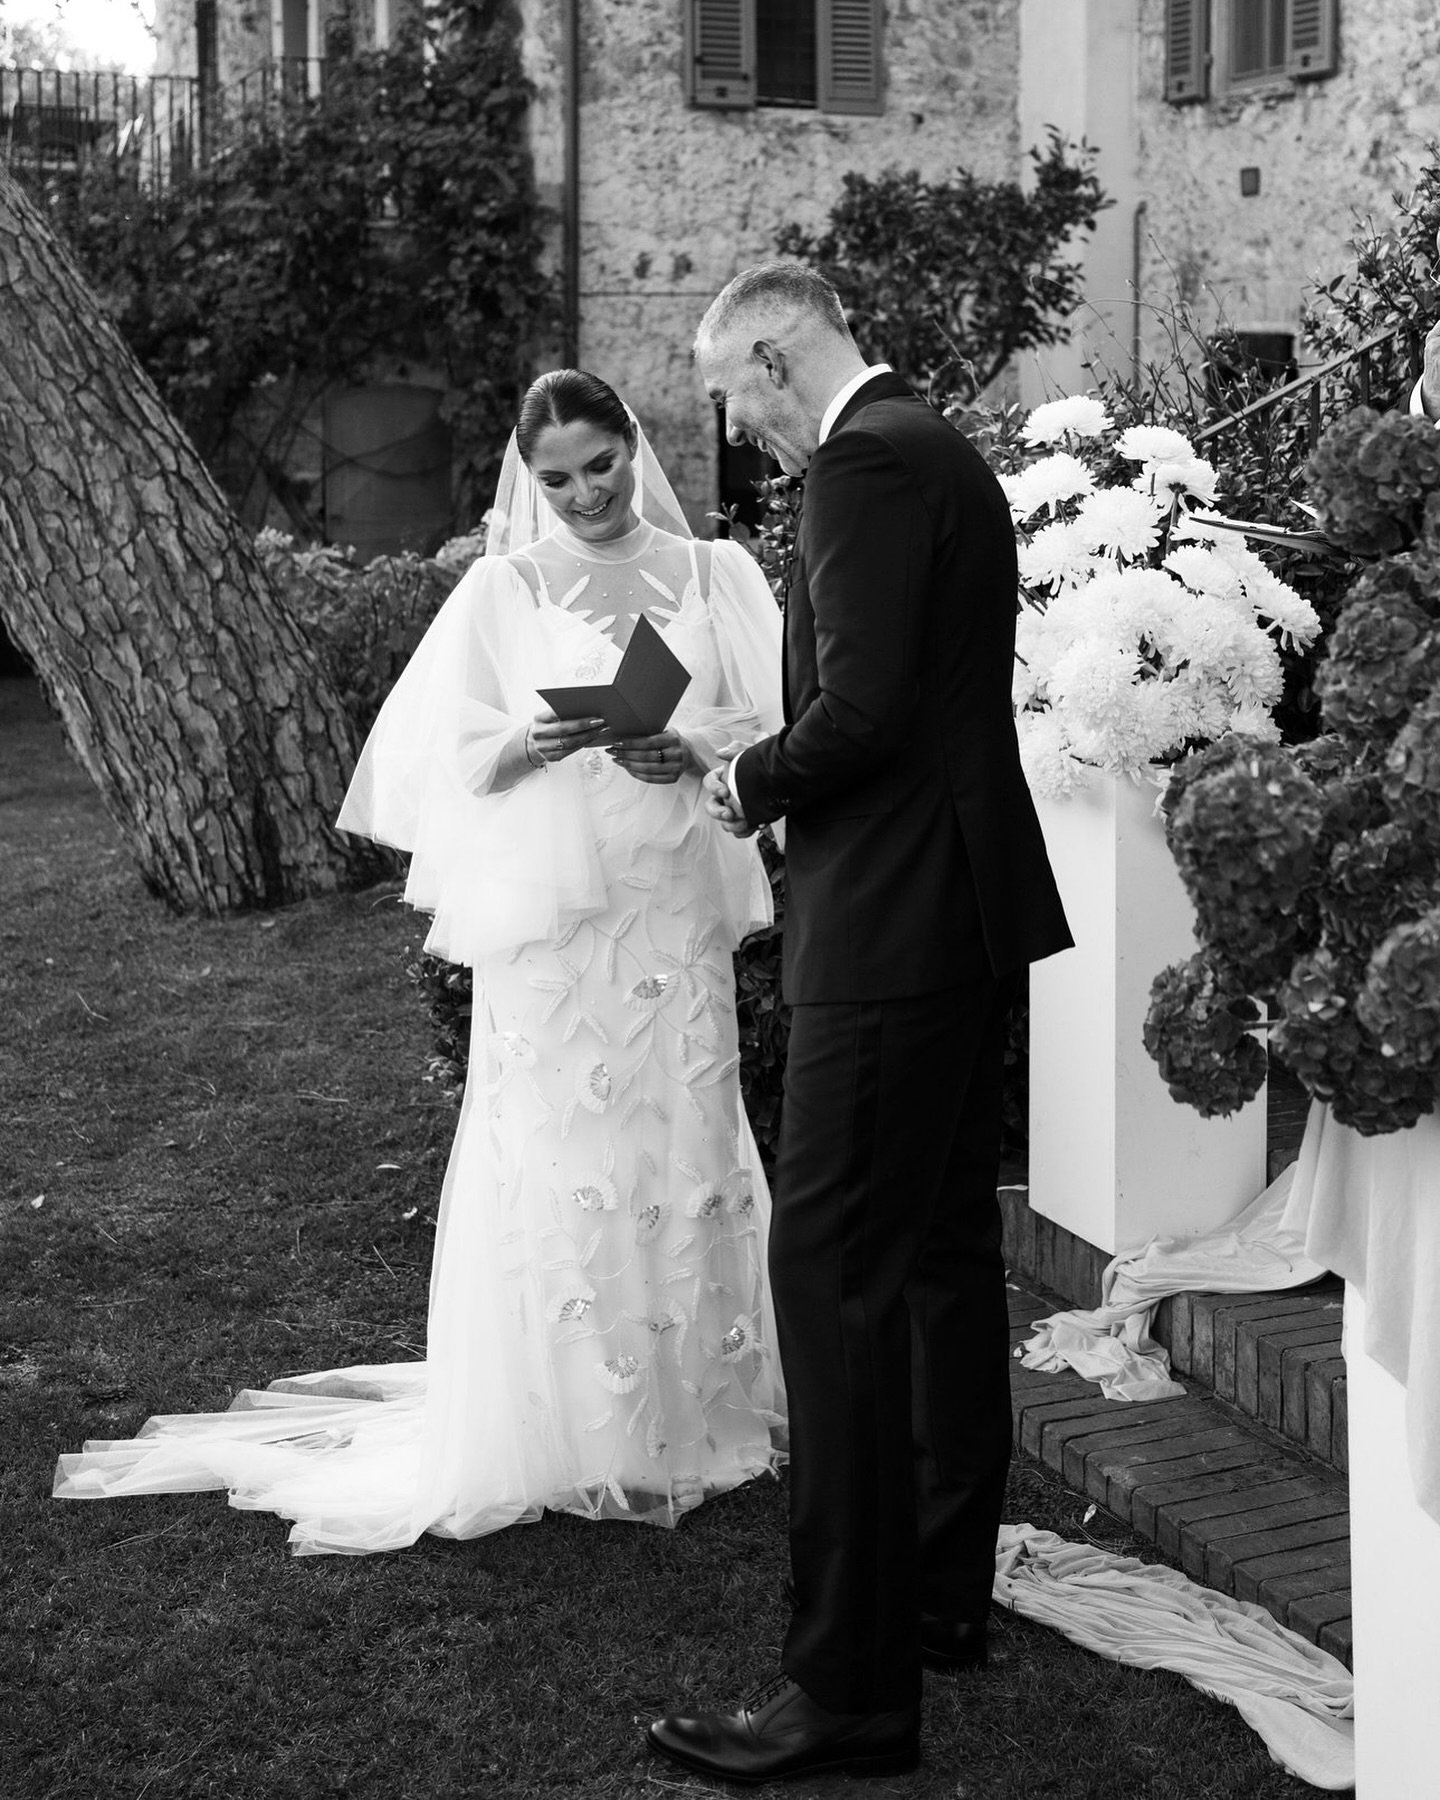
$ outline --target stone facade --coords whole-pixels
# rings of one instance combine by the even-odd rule
[[[766,106],[736,112],[693,108],[686,100],[681,7],[673,0],[582,0],[579,233],[581,238],[579,362],[616,385],[642,419],[697,528],[716,503],[718,424],[691,365],[690,347],[698,320],[712,297],[736,271],[774,253],[776,231],[791,220],[818,227],[840,195],[843,175],[853,169],[873,176],[892,164],[942,180],[963,162],[988,179],[1001,179],[1016,168],[1017,0],[890,0],[884,25],[885,110],[875,117]],[[542,196],[559,207],[564,105],[560,7],[552,0],[523,0],[527,63],[538,88],[533,137]]]
[[[1409,191],[1426,157],[1426,144],[1440,137],[1440,11],[1432,0],[1339,0],[1339,68],[1333,77],[1311,82],[1282,81],[1256,92],[1218,95],[1205,103],[1175,106],[1163,100],[1165,0],[1139,0],[1137,76],[1137,163],[1144,172],[1144,213],[1139,266],[1142,300],[1162,309],[1173,295],[1189,304],[1205,328],[1223,317],[1240,329],[1297,331],[1305,289],[1342,271],[1357,217],[1394,218],[1393,193]],[[1161,350],[1161,324],[1147,316],[1141,329],[1148,353]],[[1258,170],[1259,194],[1242,197],[1240,171]]]
[[[1356,216],[1393,217],[1393,191],[1410,187],[1440,126],[1440,11],[1433,0],[1339,0],[1339,68],[1333,77],[1232,93],[1181,106],[1164,100],[1166,0],[886,0],[883,33],[884,109],[874,117],[771,105],[733,111],[696,108],[686,98],[683,0],[575,0],[579,25],[579,361],[614,383],[645,422],[698,528],[717,504],[720,451],[717,423],[690,364],[690,342],[706,303],[735,271],[771,253],[784,223],[821,226],[849,170],[875,175],[892,165],[942,180],[962,163],[987,180],[1025,173],[1027,151],[1052,125],[1099,148],[1101,179],[1115,202],[1080,253],[1090,300],[1071,346],[1022,360],[1020,390],[1027,402],[1093,382],[1096,362],[1128,376],[1137,356],[1164,361],[1176,303],[1189,309],[1192,351],[1221,318],[1240,329],[1297,332],[1306,288],[1342,270]],[[566,126],[564,20],[569,0],[516,0],[526,66],[536,90],[530,133],[560,281]],[[283,0],[217,0],[220,83],[229,84],[302,35],[319,52],[331,1]],[[162,69],[194,70],[193,7],[188,0],[158,0]],[[361,42],[408,0],[356,0],[348,9]],[[1258,171],[1259,193],[1242,197],[1240,170]],[[1207,0],[1221,31],[1232,0]]]

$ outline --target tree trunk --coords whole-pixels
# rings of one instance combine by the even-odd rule
[[[214,911],[279,904],[373,879],[381,867],[373,851],[332,827],[353,762],[352,736],[342,706],[314,653],[274,594],[248,536],[150,381],[36,209],[7,173],[0,169],[0,615],[37,670],[62,715],[72,747],[93,779],[149,884],[177,907]]]

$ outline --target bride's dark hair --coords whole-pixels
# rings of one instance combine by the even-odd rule
[[[538,437],[546,429],[583,421],[623,439],[632,456],[636,450],[637,434],[629,414],[617,394],[599,377],[577,369],[557,369],[540,376],[528,389],[519,406],[515,429],[516,447],[526,464],[530,464]]]

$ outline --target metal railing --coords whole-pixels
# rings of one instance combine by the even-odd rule
[[[105,159],[152,192],[197,169],[249,132],[282,125],[289,106],[324,102],[325,59],[279,58],[266,61],[225,87],[215,88],[193,77],[124,75],[114,72],[0,69],[0,163],[19,175],[33,179],[63,178]]]
[[[1420,342],[1416,332],[1397,326],[1374,336],[1204,427],[1194,437],[1197,448],[1214,442],[1229,433],[1260,427],[1273,430],[1278,423],[1300,435],[1306,451],[1313,449],[1325,427],[1342,413],[1379,398],[1387,407],[1396,403],[1395,388],[1415,381],[1420,371]]]
[[[0,69],[0,160],[15,173],[44,176],[77,170],[102,157],[134,175],[140,185],[158,187],[197,165],[207,153],[204,107],[199,82],[190,77],[125,75],[116,72]]]

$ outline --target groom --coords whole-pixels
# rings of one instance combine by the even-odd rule
[[[836,1767],[878,1774],[916,1762],[922,1663],[947,1671],[981,1664],[1011,1435],[1006,1293],[996,1192],[1005,1022],[1023,966],[1071,943],[1018,756],[1010,700],[1017,584],[1013,529],[1004,495],[979,453],[885,365],[865,366],[831,285],[801,264],[775,262],[743,272],[713,301],[698,330],[695,357],[732,443],[752,442],[807,479],[786,608],[784,728],[708,778],[710,811],[736,835],[785,816],[788,898],[782,980],[793,1011],[769,1257],[780,1351],[790,1403],[792,1616],[777,1676],[737,1713],[662,1717],[648,1728],[652,1747],[708,1775],[756,1783]]]

